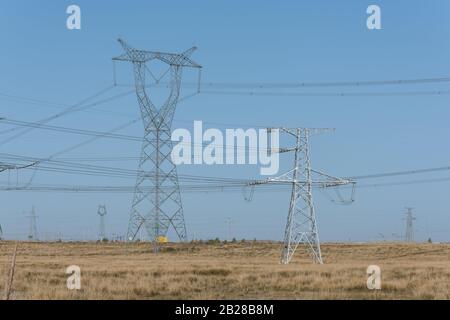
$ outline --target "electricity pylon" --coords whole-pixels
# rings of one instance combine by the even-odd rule
[[[415,208],[407,207],[406,208],[407,212],[405,213],[406,215],[406,222],[405,241],[408,242],[414,242],[414,236],[413,221],[417,219],[412,215],[412,210]]]
[[[183,67],[202,68],[189,57],[196,50],[195,46],[180,54],[156,52],[135,49],[131,47],[123,40],[119,39],[125,53],[112,60],[127,61],[133,63],[136,92],[145,130],[142,149],[127,235],[129,241],[133,241],[143,225],[150,239],[156,243],[157,238],[166,236],[168,229],[171,224],[181,241],[187,240],[186,230],[176,167],[171,159],[172,144],[171,137],[171,126],[179,96]],[[146,91],[146,70],[149,70],[146,63],[152,60],[158,60],[168,65],[168,73],[170,70],[170,92],[167,99],[159,109],[153,104]]]
[[[338,178],[312,169],[309,152],[309,139],[312,134],[334,131],[334,129],[322,128],[278,128],[283,133],[287,133],[296,139],[296,146],[289,148],[282,148],[274,151],[281,153],[294,152],[294,164],[293,169],[277,177],[265,179],[267,180],[253,182],[252,185],[271,183],[276,184],[291,184],[292,188],[287,219],[285,230],[281,261],[282,264],[288,264],[291,260],[297,248],[300,244],[304,244],[311,255],[315,263],[323,264],[313,198],[312,187],[318,187],[323,188],[334,187],[356,183],[350,180]],[[318,178],[313,178],[314,174]]]
[[[30,219],[29,232],[28,239],[31,240],[37,241],[38,240],[37,231],[37,217],[34,206],[32,206],[31,214],[28,216],[26,216]]]
[[[104,205],[99,205],[97,213],[100,217],[99,234],[99,240],[102,241],[106,239],[105,230],[105,222],[104,220],[107,213],[106,206]]]

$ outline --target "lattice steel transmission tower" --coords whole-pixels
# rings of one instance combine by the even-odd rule
[[[35,208],[36,207],[32,206],[31,214],[28,216],[26,217],[30,219],[29,232],[28,239],[31,240],[37,241],[38,240],[37,229],[37,220],[38,216],[36,215]]]
[[[278,130],[295,138],[296,142],[295,146],[290,148],[280,148],[277,152],[281,153],[294,152],[294,164],[293,169],[277,177],[251,183],[255,185],[268,183],[281,184],[287,184],[292,185],[290,201],[284,237],[284,241],[281,259],[281,263],[288,264],[291,260],[297,248],[300,244],[304,244],[311,255],[314,262],[322,264],[323,263],[321,251],[314,204],[312,191],[313,187],[327,188],[356,183],[350,180],[334,177],[311,168],[311,164],[309,150],[309,139],[312,134],[334,131],[334,129],[324,128],[281,128]]]
[[[100,218],[99,233],[99,239],[100,241],[104,241],[106,239],[105,228],[105,217],[107,213],[106,206],[104,205],[99,205],[98,208],[97,214],[98,214]]]
[[[171,159],[172,144],[171,137],[171,125],[179,97],[183,67],[201,69],[200,65],[190,59],[191,54],[195,51],[196,47],[191,48],[180,54],[156,52],[135,49],[131,47],[123,40],[119,39],[125,53],[113,60],[132,62],[133,66],[136,92],[145,129],[140,162],[128,229],[127,240],[133,241],[143,225],[150,239],[156,242],[159,237],[165,237],[170,226],[174,228],[181,242],[187,240],[185,223],[176,167]],[[166,101],[158,108],[153,104],[146,91],[146,70],[149,70],[146,63],[152,60],[158,60],[168,65],[168,71],[170,75],[170,92]]]
[[[414,208],[408,207],[406,207],[407,212],[405,213],[406,215],[406,219],[405,217],[406,222],[405,241],[408,242],[414,242],[414,234],[413,221],[417,219],[414,217],[413,216],[412,212]]]

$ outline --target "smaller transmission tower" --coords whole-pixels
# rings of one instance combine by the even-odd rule
[[[2,226],[0,224],[0,240],[2,240],[3,234]]]
[[[301,244],[305,245],[312,257],[314,262],[323,264],[317,225],[312,191],[313,187],[325,188],[334,187],[356,183],[350,180],[334,177],[311,168],[311,164],[309,150],[309,139],[311,135],[326,132],[334,131],[334,129],[324,128],[278,128],[281,132],[289,135],[294,138],[296,142],[295,146],[288,148],[281,148],[275,152],[281,153],[294,152],[294,158],[293,169],[279,176],[262,181],[257,181],[250,184],[254,185],[270,183],[277,184],[286,184],[291,186],[291,195],[285,231],[281,262],[283,264],[289,264],[298,246]]]
[[[99,234],[99,239],[100,241],[104,241],[106,239],[105,230],[105,217],[107,213],[106,206],[104,205],[99,205],[97,213],[100,217]]]
[[[32,206],[31,214],[28,216],[26,217],[30,219],[28,239],[34,241],[38,241],[37,230],[37,220],[38,216],[36,215],[35,208],[36,207]]]
[[[403,220],[406,220],[406,224],[405,239],[406,242],[414,242],[414,234],[413,221],[417,219],[414,217],[413,216],[412,212],[414,208],[408,207],[406,207],[407,212],[404,214],[406,214],[406,218]]]

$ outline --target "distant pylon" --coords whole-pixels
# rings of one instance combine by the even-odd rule
[[[37,241],[38,240],[37,229],[37,217],[34,206],[32,206],[31,214],[28,216],[26,217],[30,219],[29,230],[29,232],[28,239],[31,240]]]
[[[99,205],[97,213],[100,217],[99,234],[99,240],[102,241],[106,239],[105,228],[105,216],[107,213],[106,206],[104,205]]]
[[[134,70],[135,87],[145,131],[144,136],[134,195],[127,233],[127,241],[133,241],[139,234],[139,230],[144,227],[150,240],[156,244],[159,237],[165,237],[171,225],[181,241],[187,241],[187,236],[176,166],[171,159],[172,144],[171,135],[171,125],[179,97],[183,67],[202,68],[189,57],[197,49],[194,47],[178,54],[140,50],[130,47],[124,40],[118,39],[124,50],[122,55],[112,60],[132,62]],[[146,63],[153,60],[158,60],[168,65],[170,93],[164,104],[159,108],[154,105],[146,91],[147,85],[145,80],[147,71],[151,73]]]
[[[406,214],[406,218],[403,220],[406,220],[405,240],[407,242],[414,242],[414,234],[413,221],[417,219],[414,217],[413,216],[412,212],[414,208],[408,207],[406,207],[407,212],[404,214]]]
[[[227,237],[228,241],[231,241],[232,239],[232,235],[231,237],[232,231],[231,232],[233,221],[231,218],[232,217],[227,217],[226,221],[228,229],[227,227],[227,231],[228,231]]]

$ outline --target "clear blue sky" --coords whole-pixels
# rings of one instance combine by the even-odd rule
[[[194,45],[200,48],[192,57],[204,66],[203,80],[214,82],[266,82],[383,80],[445,77],[450,75],[450,3],[445,0],[427,1],[211,1],[19,1],[0,2],[0,32],[2,43],[0,66],[0,92],[15,95],[69,104],[74,103],[112,83],[112,57],[122,53],[116,39],[121,35],[137,48],[175,52],[180,52]],[[313,167],[338,176],[348,176],[450,165],[449,95],[433,96],[287,97],[234,96],[201,94],[180,104],[175,117],[175,127],[187,127],[192,120],[253,125],[299,127],[335,127],[337,133],[314,137],[311,142]],[[336,206],[319,192],[315,195],[320,236],[323,241],[346,240],[362,241],[380,239],[379,232],[388,238],[404,232],[403,206],[415,207],[417,238],[450,241],[450,182],[358,189],[355,203],[350,206]],[[9,237],[25,237],[28,231],[28,223],[23,212],[35,205],[39,216],[38,227],[41,234],[61,232],[67,237],[80,238],[83,234],[95,239],[98,227],[97,204],[104,203],[108,206],[107,233],[126,233],[132,195],[1,192],[0,223]],[[202,238],[227,237],[226,218],[233,218],[232,235],[238,238],[281,239],[287,212],[289,193],[256,193],[252,203],[245,202],[241,194],[182,194],[188,232]],[[91,111],[75,113],[54,121],[54,125],[105,131],[139,116],[136,98],[130,95],[97,108],[111,113]],[[2,147],[0,153],[45,157],[87,138],[82,136],[36,130]],[[63,157],[139,156],[139,142],[98,140]],[[60,107],[19,102],[3,96],[0,100],[0,116],[25,121],[35,121],[58,112]],[[33,182],[39,184],[98,185],[133,185],[133,180],[52,174],[39,172]],[[254,166],[232,167],[181,166],[178,173],[219,176],[258,178],[259,168]],[[319,92],[407,91],[448,90],[448,83],[356,88],[321,88]],[[78,4],[82,11],[82,31],[66,30],[66,6]],[[369,31],[366,27],[366,9],[369,4],[378,4],[382,11],[382,30]],[[138,161],[103,163],[103,165],[135,169]],[[119,80],[129,79],[132,66],[122,65],[118,71]],[[120,133],[142,136],[142,125],[138,123]],[[450,173],[443,172],[425,178],[450,178]],[[424,178],[424,175],[390,179],[405,181]],[[29,179],[29,172],[19,175],[22,181]],[[112,93],[124,92],[128,88],[115,88]],[[284,168],[289,164],[290,158],[282,158]],[[1,182],[7,180],[6,173],[1,173]],[[304,92],[315,92],[319,89],[303,89]],[[195,75],[187,73],[187,79],[195,79]]]

